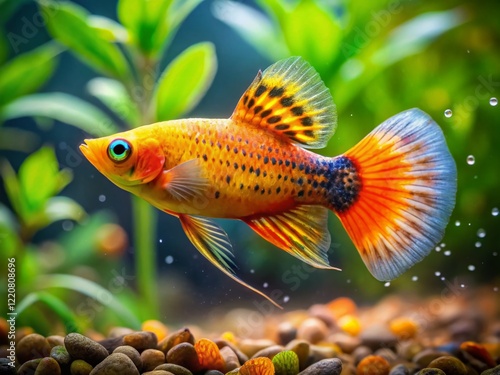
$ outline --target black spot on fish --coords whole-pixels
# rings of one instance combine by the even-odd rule
[[[217,191],[215,193],[215,197],[217,200],[220,196],[220,193],[221,192]]]
[[[301,124],[305,126],[309,126],[313,125],[313,120],[309,117],[305,117],[301,119]]]
[[[278,174],[277,178],[278,180],[282,178],[282,175],[280,174]]]
[[[259,85],[255,92],[254,96],[257,97],[258,97],[264,93],[267,89],[268,88],[264,85]]]
[[[234,166],[234,169],[238,169],[238,164],[235,162],[233,166]]]
[[[276,125],[274,128],[277,130],[285,130],[289,129],[290,126],[287,124],[278,124],[280,125]]]
[[[218,141],[217,144],[217,146],[220,150],[222,148],[222,144]]]
[[[293,137],[297,134],[296,133],[295,131],[287,130],[289,131],[285,131],[284,134],[288,135],[287,136]]]
[[[226,177],[226,182],[229,184],[231,180],[231,178],[228,174]]]
[[[285,165],[286,167],[290,166],[290,161],[288,160],[285,161]]]
[[[254,105],[255,103],[255,100],[252,98],[251,98],[248,103],[247,106],[250,110]]]
[[[265,190],[264,187],[261,191],[261,195],[265,193]]]
[[[265,170],[263,173],[263,177],[266,177],[267,176],[267,172]]]
[[[288,179],[288,177],[286,174],[283,179],[285,181],[289,180]]]
[[[299,106],[297,106],[292,108],[291,107],[291,112],[296,116],[302,116],[304,112],[304,111],[303,107]]]
[[[304,195],[304,190],[301,190],[297,193],[298,197],[303,197]]]
[[[281,121],[281,116],[273,116],[269,118],[268,117],[267,122],[270,124],[274,124],[280,121]]]
[[[294,101],[292,97],[283,97],[280,101],[281,105],[285,107],[289,107],[293,105],[294,103]]]
[[[230,166],[230,162],[228,159],[226,162],[226,166],[230,167],[228,166]]]
[[[242,171],[245,171],[246,169],[246,167],[243,163],[241,166]]]
[[[279,194],[281,190],[280,186],[279,188],[278,186],[276,189],[276,194]]]
[[[254,114],[258,114],[261,110],[262,112],[263,107],[261,106],[256,106],[254,109]]]
[[[298,178],[297,180],[297,184],[302,185],[303,183],[303,178]]]
[[[272,157],[271,160],[272,165],[275,165],[277,162],[276,158]]]
[[[202,139],[202,144],[206,144],[206,139]]]
[[[199,139],[197,136],[195,139],[195,143],[198,144],[199,143]]]
[[[292,169],[295,169],[296,168],[296,164],[293,160],[291,163]]]
[[[243,98],[243,101],[244,105],[247,105],[248,100],[248,96],[246,94]]]
[[[280,87],[281,88],[275,87],[269,92],[269,97],[273,98],[274,97],[278,97],[283,95],[284,93],[284,88]]]
[[[304,130],[304,135],[308,136],[309,137],[314,137],[314,132],[311,130],[306,130],[305,132]]]
[[[249,169],[249,172],[252,173],[254,172],[254,169],[252,165]]]
[[[255,173],[257,177],[258,176],[260,175],[260,168],[256,168],[258,169],[255,169]]]
[[[254,191],[258,191],[260,187],[259,186],[257,183],[254,188]]]
[[[240,183],[240,190],[244,188],[244,184]]]
[[[265,156],[263,160],[263,163],[266,164],[269,162],[269,157],[267,156]]]
[[[235,146],[233,150],[236,155],[238,152],[238,148],[236,147]]]
[[[267,110],[262,111],[260,115],[263,119],[264,118],[268,116],[272,113],[272,110],[271,109],[267,109]]]
[[[246,156],[247,153],[246,150],[242,149],[241,152],[243,156]]]
[[[203,160],[206,161],[208,160],[208,158],[206,154],[203,154]]]
[[[230,146],[227,144],[226,146],[226,150],[229,151],[230,150]]]
[[[303,163],[300,163],[299,165],[299,169],[300,171],[304,170],[305,167]]]

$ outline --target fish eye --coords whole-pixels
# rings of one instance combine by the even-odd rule
[[[115,139],[109,144],[108,149],[108,155],[113,161],[118,162],[124,162],[129,158],[131,154],[132,148],[129,142],[123,139]]]

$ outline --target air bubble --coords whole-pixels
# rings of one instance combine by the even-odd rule
[[[478,228],[477,235],[480,238],[484,238],[486,235],[486,231],[484,229],[480,228],[479,230]]]
[[[290,297],[288,296],[284,296],[283,301],[284,303],[288,303],[290,299]]]
[[[445,117],[449,118],[452,117],[452,110],[450,109],[446,109],[444,112]]]
[[[475,163],[475,157],[473,155],[469,155],[469,157],[468,155],[466,161],[468,165],[474,165]]]
[[[159,239],[159,243],[162,243],[164,241],[161,239]]]
[[[493,290],[494,292],[498,292],[499,288],[498,287],[494,287]]]
[[[451,251],[449,250],[447,250],[442,253],[446,256],[450,256],[451,255]]]
[[[476,248],[480,248],[482,245],[482,243],[480,241],[476,241],[478,242],[475,242],[475,246]]]
[[[263,285],[264,288],[268,288],[269,285],[266,281]]]
[[[467,267],[469,271],[474,271],[475,270],[475,266],[474,265],[470,265]]]
[[[460,221],[456,220],[458,221],[455,221],[455,226],[457,226],[457,227],[461,225]]]
[[[173,256],[169,255],[165,257],[165,263],[168,264],[172,264],[174,260]]]
[[[62,222],[62,227],[64,231],[71,231],[73,229],[74,225],[74,223],[73,222],[69,220],[66,220]]]
[[[253,274],[255,273],[255,270],[254,269],[250,269],[250,273]]]
[[[98,200],[101,202],[105,202],[106,200],[106,196],[104,194],[100,194],[102,195],[99,195]]]
[[[496,207],[494,207],[491,212],[492,216],[496,216],[495,217],[499,215],[500,212],[498,208]]]
[[[491,99],[490,97],[489,104],[492,106],[496,106],[498,103],[498,101],[496,97],[492,97]]]
[[[435,276],[439,277],[441,274],[441,272],[437,271],[435,272]]]
[[[418,276],[412,276],[411,280],[415,282],[418,281]]]
[[[392,284],[389,282],[388,282],[384,283],[385,288],[386,287],[388,287]]]
[[[446,247],[446,244],[445,243],[441,243],[440,246],[442,248]]]
[[[440,252],[441,250],[441,249],[439,246],[435,248],[436,253],[437,252]]]

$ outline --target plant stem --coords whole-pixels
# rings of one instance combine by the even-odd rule
[[[148,315],[142,318],[149,319],[158,319],[159,315],[159,310],[157,280],[157,274],[155,250],[156,227],[157,219],[157,212],[148,202],[136,196],[132,196],[132,201],[134,233],[134,245],[136,257],[136,269],[138,292],[143,301],[144,307],[143,311]]]

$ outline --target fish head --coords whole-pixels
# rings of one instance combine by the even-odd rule
[[[163,170],[165,162],[165,156],[159,141],[152,137],[146,132],[135,132],[136,129],[127,132],[119,133],[109,136],[93,139],[85,139],[83,144],[80,145],[80,150],[89,161],[98,170],[115,184],[121,187],[128,187],[136,185],[148,183],[160,175]]]

